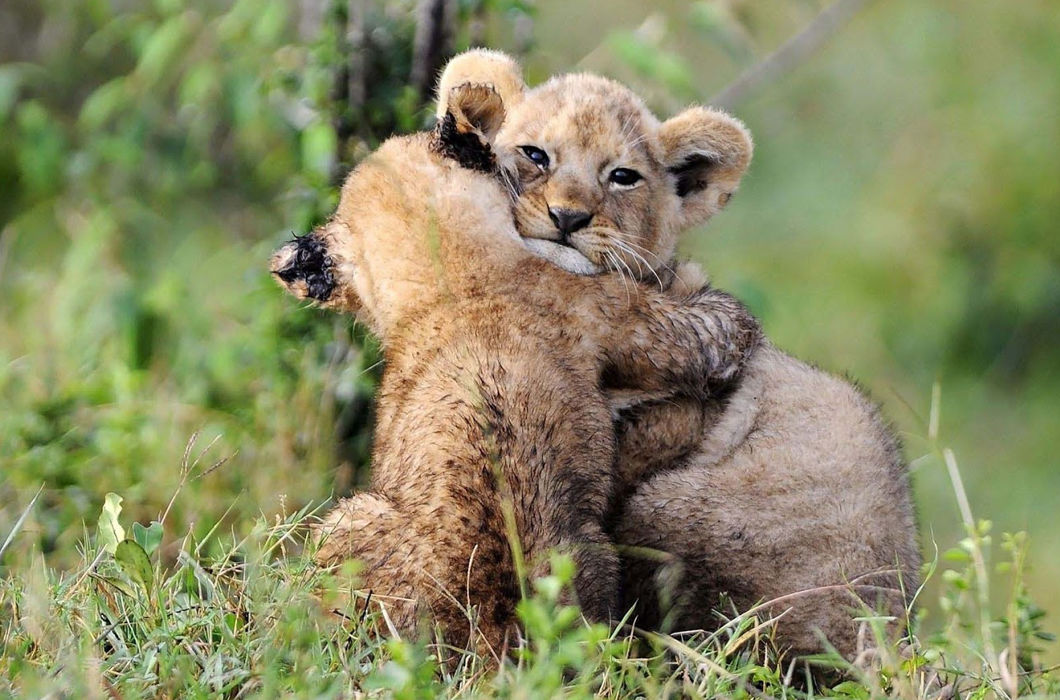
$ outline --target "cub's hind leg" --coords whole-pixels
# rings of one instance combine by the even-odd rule
[[[512,632],[511,623],[517,594],[514,583],[503,578],[508,545],[498,546],[489,538],[482,538],[476,554],[467,552],[465,545],[476,538],[471,533],[459,530],[451,523],[441,524],[437,513],[427,514],[404,510],[384,495],[363,492],[340,501],[314,530],[318,548],[314,559],[321,566],[334,566],[350,560],[361,561],[360,589],[371,594],[372,603],[385,610],[386,617],[401,637],[429,637],[436,625],[442,630],[447,646],[464,649],[471,642],[480,653],[495,656],[502,653]],[[500,571],[486,567],[486,562],[499,562]],[[472,621],[470,605],[476,609]]]
[[[777,645],[801,656],[822,651],[821,634],[848,660],[859,653],[860,619],[866,610],[881,610],[894,621],[885,627],[888,637],[903,634],[907,600],[916,587],[919,561],[904,500],[886,493],[885,475],[874,471],[869,460],[853,460],[852,473],[842,473],[842,465],[822,454],[820,462],[792,460],[782,440],[774,449],[760,441],[751,449],[742,450],[716,464],[696,465],[661,473],[639,486],[626,503],[616,526],[615,541],[624,550],[624,590],[627,604],[638,603],[640,625],[678,630],[715,629],[721,620],[713,611],[745,611],[764,602],[769,604],[757,609],[762,620],[783,613],[775,625]]]
[[[573,589],[577,599],[562,601],[566,603],[578,603],[585,618],[592,622],[607,622],[621,616],[623,611],[619,609],[619,592],[620,570],[619,558],[609,537],[598,524],[582,526],[576,540],[565,539],[556,544],[555,551],[569,555],[576,566]],[[531,579],[548,573],[546,569],[539,569],[531,572]]]
[[[400,634],[413,634],[416,629],[418,605],[423,584],[423,571],[419,566],[416,543],[409,538],[409,518],[400,514],[391,501],[383,496],[369,493],[358,493],[339,502],[314,529],[313,538],[317,546],[314,558],[317,564],[327,568],[355,559],[363,565],[360,574],[362,588],[371,594],[373,601],[382,608]]]

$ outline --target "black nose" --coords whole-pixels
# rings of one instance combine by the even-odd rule
[[[548,212],[551,220],[564,237],[568,236],[572,233],[584,228],[589,224],[593,217],[591,213],[583,211],[577,210],[549,207]]]

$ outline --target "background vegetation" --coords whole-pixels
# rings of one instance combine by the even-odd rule
[[[105,493],[124,495],[123,522],[148,524],[167,510],[164,542],[148,552],[169,571],[195,572],[187,552],[224,561],[248,532],[263,549],[301,509],[363,481],[378,353],[356,327],[283,298],[264,272],[266,256],[282,238],[305,230],[333,207],[336,182],[357,158],[392,131],[417,128],[428,120],[413,71],[414,2],[164,1],[130,4],[109,0],[15,0],[0,7],[0,426],[0,541],[18,531],[0,552],[5,658],[36,658],[15,642],[21,590],[88,570]],[[1060,608],[1060,480],[1054,443],[1060,431],[1060,185],[1060,71],[1060,15],[1051,1],[892,0],[869,4],[808,58],[784,63],[782,74],[727,104],[756,134],[757,156],[738,198],[708,230],[690,235],[685,249],[752,305],[776,343],[831,370],[847,371],[873,392],[903,434],[912,464],[927,557],[966,537],[939,446],[955,448],[975,515],[994,518],[994,531],[1030,532],[1028,590],[1046,611]],[[814,20],[824,5],[816,0],[608,2],[464,0],[455,4],[453,48],[482,43],[524,54],[532,83],[561,70],[588,69],[626,79],[663,114],[712,96]],[[939,601],[959,590],[959,571],[924,593],[925,631],[945,629],[953,606]],[[929,429],[932,386],[942,386],[938,430]],[[50,677],[55,667],[42,661],[11,677]],[[1042,622],[1028,598],[1020,609],[1031,635]],[[197,435],[188,463],[205,452],[191,476],[182,467],[185,445]],[[65,602],[91,603],[73,575]],[[274,578],[292,591],[300,573],[285,568]],[[233,608],[220,601],[214,611],[223,619]],[[993,614],[1011,613],[1000,596]]]

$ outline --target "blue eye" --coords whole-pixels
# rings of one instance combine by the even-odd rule
[[[529,145],[525,145],[518,148],[534,163],[543,169],[547,168],[550,162],[547,153],[543,150],[534,146]]]
[[[637,171],[626,168],[616,168],[610,172],[609,179],[610,182],[620,186],[631,186],[635,184],[643,178]]]

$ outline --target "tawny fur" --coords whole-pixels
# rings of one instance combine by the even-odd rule
[[[710,108],[693,107],[661,123],[635,94],[617,82],[591,74],[575,74],[556,77],[530,91],[525,89],[515,61],[499,52],[478,50],[459,55],[444,69],[439,88],[471,80],[495,85],[505,103],[511,105],[495,146],[516,164],[521,192],[516,211],[516,225],[522,237],[562,241],[600,267],[668,284],[674,275],[672,258],[679,234],[688,227],[706,221],[728,203],[750,161],[752,146],[750,133],[738,120]],[[587,226],[564,236],[550,218],[549,209],[584,212],[592,216]],[[630,186],[608,181],[614,169],[634,170],[641,178]],[[528,145],[544,151],[550,162],[547,168],[533,162],[522,149]],[[444,113],[444,101],[439,102],[439,111]]]
[[[363,582],[401,634],[412,634],[426,614],[444,629],[447,643],[500,654],[514,631],[518,583],[509,534],[515,534],[531,576],[547,573],[547,556],[553,549],[572,554],[578,567],[575,591],[586,616],[602,621],[618,610],[619,560],[603,527],[612,487],[614,435],[610,406],[600,388],[603,374],[624,387],[651,394],[677,386],[702,396],[705,376],[722,384],[737,374],[758,339],[757,324],[733,298],[705,287],[680,302],[655,290],[637,289],[616,276],[577,277],[531,254],[513,227],[511,194],[487,140],[503,119],[502,103],[492,89],[468,85],[454,87],[449,109],[433,133],[391,139],[349,176],[332,222],[276,252],[271,269],[288,291],[333,309],[357,312],[382,339],[386,366],[379,394],[370,490],[341,501],[320,526],[317,561],[325,566],[356,558],[364,563]],[[301,267],[304,260],[325,265],[328,273]],[[478,612],[473,623],[464,611],[471,606]]]
[[[822,635],[849,659],[856,653],[858,625],[853,618],[869,606],[893,617],[892,635],[904,629],[905,608],[917,585],[920,560],[906,470],[895,439],[869,400],[853,386],[765,345],[753,357],[736,392],[722,401],[653,394],[640,402],[627,392],[617,395],[619,450],[615,473],[620,500],[613,535],[629,554],[623,562],[624,603],[637,604],[639,625],[676,630],[715,629],[722,620],[714,611],[746,610],[757,603],[778,600],[760,612],[765,615],[787,611],[776,624],[776,642],[800,655],[820,651]],[[687,263],[671,274],[675,242],[680,231],[704,222],[726,204],[750,162],[752,146],[748,131],[737,121],[718,111],[694,107],[663,123],[657,121],[634,94],[616,82],[590,75],[558,76],[533,89],[524,88],[517,63],[495,52],[471,51],[452,60],[441,81],[480,80],[504,87],[503,98],[513,106],[498,137],[498,148],[517,160],[523,193],[516,209],[517,227],[523,236],[557,239],[562,237],[548,215],[549,206],[578,207],[594,217],[588,226],[568,242],[602,267],[676,290],[694,289],[701,273]],[[615,188],[605,177],[614,167],[634,168],[644,176],[636,189]],[[526,161],[525,146],[543,149],[550,158],[546,169]],[[662,192],[681,194],[677,211],[656,206]],[[642,557],[645,548],[664,552],[667,556]]]

